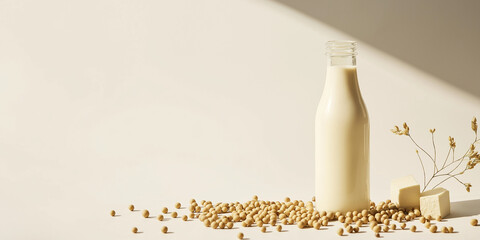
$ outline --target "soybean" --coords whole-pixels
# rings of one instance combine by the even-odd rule
[[[478,222],[478,220],[476,219],[472,219],[470,222],[471,225],[473,226],[477,226]]]
[[[149,216],[149,211],[147,210],[143,210],[142,215],[144,218],[148,218]]]
[[[340,236],[342,236],[344,232],[344,229],[343,228],[339,228],[337,231],[337,234]]]

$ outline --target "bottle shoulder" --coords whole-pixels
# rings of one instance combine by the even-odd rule
[[[345,121],[352,120],[362,122],[369,122],[369,115],[366,107],[363,101],[359,102],[339,102],[331,101],[327,100],[320,101],[317,107],[316,116],[317,121]]]

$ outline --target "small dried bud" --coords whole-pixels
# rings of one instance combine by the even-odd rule
[[[405,124],[404,122],[403,127],[404,128],[403,133],[404,135],[409,136],[409,127],[406,122]]]
[[[394,128],[390,130],[395,134],[400,135],[401,135],[400,132],[401,132],[398,126],[394,126]]]
[[[456,147],[456,143],[453,137],[449,136],[449,144],[451,148],[455,148]]]
[[[473,186],[469,183],[465,183],[467,184],[464,184],[466,188],[466,191],[469,192],[470,192],[470,188]]]
[[[471,122],[471,127],[474,132],[477,133],[477,127],[478,129],[477,120],[475,116]]]

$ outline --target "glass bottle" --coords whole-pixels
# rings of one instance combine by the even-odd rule
[[[367,110],[360,92],[357,77],[356,57],[357,53],[356,49],[357,45],[355,41],[330,41],[326,44],[328,58],[326,80],[322,96],[317,109],[315,127],[315,185],[316,209],[322,211],[344,212],[357,210],[368,209],[370,200],[369,185],[369,120]]]

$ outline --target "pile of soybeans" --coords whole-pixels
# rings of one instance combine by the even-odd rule
[[[329,222],[338,220],[344,226],[336,229],[336,233],[341,236],[348,234],[358,234],[361,227],[369,227],[374,236],[380,237],[382,232],[386,232],[408,230],[412,232],[417,232],[417,226],[412,224],[407,228],[406,222],[418,220],[419,228],[422,224],[430,233],[453,233],[455,229],[451,226],[440,226],[442,222],[441,217],[433,218],[429,216],[423,216],[419,209],[408,209],[400,208],[389,200],[376,204],[371,201],[369,209],[344,213],[336,212],[317,211],[314,207],[314,198],[306,203],[301,200],[292,201],[287,197],[283,202],[277,201],[266,201],[260,200],[254,195],[252,200],[242,203],[238,202],[232,203],[214,203],[203,200],[198,203],[193,198],[188,209],[191,214],[182,216],[182,220],[195,219],[202,222],[207,227],[215,229],[232,229],[235,223],[245,227],[258,227],[260,231],[265,233],[268,227],[275,228],[278,232],[282,232],[282,225],[295,225],[300,229],[313,228],[318,230],[332,228]],[[179,217],[176,211],[169,212],[166,206],[162,210],[163,214],[169,213],[173,219]],[[141,215],[147,219],[150,215],[148,210],[143,210]],[[472,219],[470,223],[473,227],[478,225],[477,219]],[[156,218],[159,222],[164,220],[164,215],[159,214]],[[168,226],[162,226],[161,231],[168,234]],[[245,234],[238,232],[237,237],[242,240]],[[135,233],[139,231],[138,227],[133,227],[131,232]],[[128,210],[135,211],[134,205],[129,205]],[[175,208],[180,209],[182,204],[176,203]],[[116,216],[116,211],[112,210],[109,215]]]

